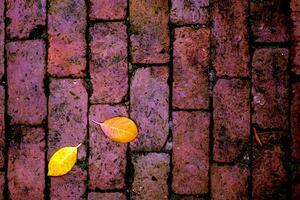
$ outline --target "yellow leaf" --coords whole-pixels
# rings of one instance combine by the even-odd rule
[[[136,125],[133,120],[130,119],[126,117],[114,117],[112,118],[107,120],[102,123],[97,122],[93,120],[93,122],[101,126],[102,129],[105,135],[113,141],[121,143],[127,143],[133,140],[137,137],[138,133],[138,130]]]
[[[76,162],[77,158],[77,150],[80,145],[81,147],[81,142],[78,146],[74,147],[64,147],[56,151],[52,156],[48,164],[48,176],[61,176],[67,174],[72,168]]]

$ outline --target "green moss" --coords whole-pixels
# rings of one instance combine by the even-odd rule
[[[80,168],[83,169],[87,169],[88,167],[88,162],[84,160],[82,161],[77,161],[76,165]]]
[[[191,25],[192,30],[198,30],[200,27],[200,25],[196,25],[198,24],[194,25]]]

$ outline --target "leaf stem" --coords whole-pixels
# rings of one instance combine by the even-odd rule
[[[79,143],[76,147],[77,148],[79,148],[82,144],[83,143]]]
[[[103,124],[94,120],[91,121],[94,122],[96,124],[101,126]]]

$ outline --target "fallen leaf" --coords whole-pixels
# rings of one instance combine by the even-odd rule
[[[130,119],[126,117],[114,117],[112,118],[107,120],[102,123],[97,122],[93,120],[92,121],[98,125],[100,125],[105,135],[113,141],[121,143],[127,143],[133,140],[137,137],[138,133],[138,130],[136,125],[133,120]]]
[[[48,166],[48,176],[61,176],[67,174],[72,168],[76,162],[77,158],[77,155],[78,147],[81,146],[81,142],[78,146],[74,147],[64,147],[58,150],[54,153],[50,159]]]
[[[260,146],[264,146],[263,145],[257,132],[255,128],[253,128],[253,132],[254,132],[255,139],[258,143]]]

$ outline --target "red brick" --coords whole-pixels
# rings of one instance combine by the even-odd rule
[[[132,186],[132,192],[131,196],[132,200],[148,199],[152,199],[167,200],[168,198],[168,188],[167,181],[170,170],[169,163],[169,155],[164,153],[150,153],[145,155],[133,155],[132,161],[134,166],[134,178]]]
[[[292,143],[292,157],[294,161],[300,161],[300,117],[300,83],[296,83],[292,85],[292,93],[291,112],[291,118],[290,116],[291,121],[291,125]]]
[[[229,80],[224,80],[220,79],[217,83],[214,88],[213,99],[214,117],[214,143],[213,156],[215,161],[224,162],[232,162],[240,155],[242,150],[247,142],[250,134],[250,89],[249,82],[244,80],[235,79]]]
[[[294,169],[294,171],[292,171],[292,198],[290,199],[295,200],[299,200],[300,198],[300,169],[299,165],[297,165],[297,169]]]
[[[174,79],[173,86],[173,108],[190,109],[208,109],[209,105],[208,78],[209,45],[209,41],[210,33],[209,29],[201,28],[197,30],[193,30],[192,28],[176,28],[175,31],[175,38],[173,54],[173,75]]]
[[[5,172],[0,172],[0,200],[4,200],[4,194],[5,180]]]
[[[117,103],[121,101],[123,97],[127,94],[128,86],[128,78],[127,55],[127,39],[126,26],[120,22],[115,23],[99,24],[94,25],[90,30],[90,33],[92,38],[90,46],[91,48],[91,56],[90,69],[91,81],[93,85],[93,93],[91,99],[91,103]]]
[[[4,10],[5,4],[4,6],[5,1],[1,1],[0,6],[0,80],[4,74],[4,67],[5,69],[4,62],[4,47],[5,33],[5,29],[4,14]]]
[[[10,199],[18,200],[27,199],[33,199],[37,200],[40,199],[44,199],[45,179],[44,181],[45,175],[45,131],[41,128],[17,128],[12,132],[13,136],[12,140],[9,146],[8,169],[8,185],[9,189]]]
[[[80,143],[84,142],[86,138],[87,132],[87,118],[88,96],[86,90],[83,85],[83,81],[79,79],[52,79],[50,85],[50,93],[48,105],[49,110],[48,119],[48,126],[49,130],[48,137],[48,158],[59,148],[66,146],[76,146]],[[84,145],[81,145],[79,153],[79,157],[80,159],[84,158],[86,154]]]
[[[46,0],[26,0],[28,1],[20,0],[8,0],[7,3],[7,9],[6,16],[9,20],[9,22],[7,28],[7,33],[9,37],[13,38],[15,37],[20,38],[24,38],[29,37],[31,32],[34,32],[36,28],[47,25],[46,24]]]
[[[172,187],[174,192],[178,194],[203,194],[208,192],[209,172],[208,174],[209,166],[209,134],[210,114],[202,112],[174,112],[173,115],[173,153],[172,159],[173,163],[173,180]]]
[[[247,200],[248,198],[248,180],[249,174],[250,176],[249,169],[245,166],[241,165],[229,166],[219,166],[215,164],[213,164],[211,168],[211,199],[214,200],[220,200],[218,199],[227,200]]]
[[[167,63],[169,60],[169,39],[168,22],[169,20],[168,1],[164,0],[151,0],[147,1],[133,0],[130,3],[130,25],[131,37],[130,35],[132,49],[131,49],[132,59],[133,63]]]
[[[31,41],[22,41],[12,42],[7,44],[8,64],[7,74],[8,82],[8,113],[11,117],[11,124],[41,124],[47,113],[46,97],[44,91],[44,78],[46,67],[45,59],[46,51],[44,42],[40,40],[33,40]]]
[[[0,169],[4,167],[5,155],[4,156],[5,148],[5,90],[3,86],[0,86]]]
[[[229,0],[225,1],[214,1],[212,12],[213,26],[212,24],[213,45],[214,45],[212,58],[215,69],[218,76],[222,76],[226,75],[231,76],[248,76],[249,74],[248,66],[249,60],[249,46],[248,42],[247,19],[248,12],[247,10],[248,4],[248,0]]]
[[[63,76],[72,76],[81,77],[85,75],[86,59],[85,57],[86,53],[86,43],[85,39],[86,23],[86,8],[84,0],[65,0],[61,1],[50,1],[49,4],[48,30],[49,38],[48,70],[51,75],[60,77]]]
[[[90,139],[89,170],[90,176],[89,183],[89,187],[91,190],[100,189],[104,190],[111,189],[123,189],[125,186],[126,160],[126,155],[127,145],[121,144],[116,143],[107,138],[103,133],[100,126],[92,122],[92,120],[102,122],[112,117],[119,116],[128,116],[127,111],[125,106],[119,105],[112,106],[108,105],[94,105],[96,106],[91,106],[89,114],[90,115],[89,120],[90,124],[89,135]]]
[[[209,17],[209,13],[207,8],[206,8],[209,4],[209,0],[191,0],[187,1],[177,0],[172,0],[172,4],[170,16],[171,22],[172,22],[179,25],[188,24],[206,24],[208,21]]]
[[[168,124],[169,118],[169,88],[167,83],[168,75],[168,67],[148,67],[146,68],[138,69],[135,74],[131,83],[131,93],[130,97],[131,107],[131,117],[137,122],[139,129],[139,135],[137,139],[131,143],[131,149],[139,151],[152,151],[156,150],[158,151],[162,149],[167,139],[169,126]]]
[[[257,2],[251,2],[251,27],[253,35],[254,42],[285,42],[289,40],[289,35],[287,26],[289,22],[289,18],[288,13],[290,12],[286,9],[290,6],[288,6],[288,1],[284,0],[267,0],[269,1]]]
[[[178,196],[174,196],[174,198],[173,199],[178,200],[205,200],[205,198],[204,197],[192,196],[183,196],[185,197]],[[172,200],[172,196],[171,198]]]
[[[126,200],[126,195],[122,193],[117,192],[111,193],[104,193],[92,192],[88,194],[88,200]]]
[[[253,123],[255,123],[262,128],[279,128],[286,129],[288,125],[288,76],[287,72],[288,60],[289,53],[287,49],[256,49],[253,56],[252,69],[252,79],[253,85],[252,90],[253,98],[252,105],[254,109],[254,113],[252,116]]]
[[[91,0],[90,3],[90,10],[89,14],[91,19],[114,20],[120,20],[125,19],[126,15],[127,4],[127,0]]]
[[[291,58],[293,66],[292,67],[292,71],[297,74],[300,75],[300,5],[298,0],[291,0],[290,4],[291,10],[291,17],[292,21],[291,34],[292,45],[291,50]]]
[[[284,167],[285,159],[286,155],[281,144],[282,142],[287,140],[287,134],[283,132],[273,132],[275,133],[268,132],[263,133],[259,133],[261,140],[264,145],[263,147],[259,146],[254,140],[253,163],[253,170],[252,174],[253,178],[253,188],[252,195],[254,200],[267,199],[286,199],[287,179],[286,172]]]

